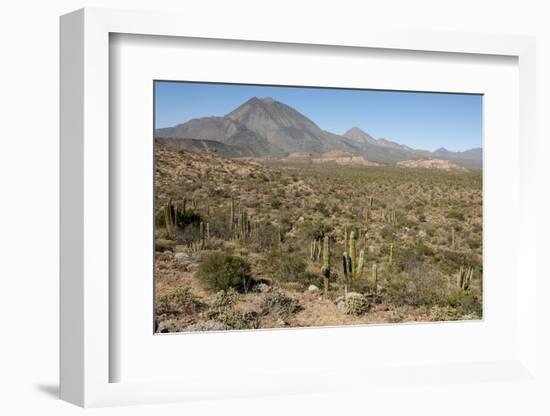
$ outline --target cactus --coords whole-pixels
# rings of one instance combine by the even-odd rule
[[[325,235],[323,242],[322,256],[323,260],[323,265],[321,269],[321,272],[323,276],[324,288],[324,293],[325,297],[328,297],[329,284],[329,280],[331,272],[330,265],[330,256],[329,237]]]
[[[357,263],[356,262],[356,246],[355,231],[351,231],[350,235],[349,236],[349,255],[351,262],[351,268],[350,272],[354,274],[356,267]],[[352,275],[354,278],[353,274]]]
[[[371,282],[373,289],[374,295],[376,298],[377,294],[378,276],[377,264],[375,263],[373,263],[371,273]]]
[[[234,238],[238,240],[244,241],[250,235],[251,227],[251,223],[247,216],[246,211],[240,211],[237,217],[236,226],[234,229]]]
[[[175,213],[172,204],[171,200],[169,200],[163,208],[164,214],[165,226],[167,234],[170,238],[175,236]]]
[[[311,243],[310,248],[310,257],[312,261],[319,261],[322,251],[322,244],[321,240],[314,239]]]
[[[393,244],[390,244],[389,252],[388,261],[389,266],[391,267],[393,263]]]
[[[359,255],[357,262],[356,270],[355,274],[355,278],[359,278],[362,274],[363,269],[364,265],[364,250],[360,250]]]
[[[392,225],[396,225],[397,224],[396,215],[395,207],[392,207],[392,210],[390,214],[390,221]]]
[[[352,270],[351,260],[346,251],[344,251],[342,257],[342,266],[344,279],[343,283],[344,287],[344,299],[347,299],[348,287],[350,283]]]
[[[347,227],[345,227],[344,230],[344,247],[345,249],[348,245],[348,238]]]
[[[344,251],[343,256],[343,263],[344,275],[346,282],[350,282],[357,279],[361,276],[363,268],[364,262],[364,250],[361,250],[359,254],[359,259],[357,256],[357,249],[356,245],[355,232],[351,231],[349,235],[349,255],[347,251]]]
[[[234,227],[235,215],[234,199],[235,198],[231,197],[230,207],[230,211],[229,218],[230,229],[233,230]]]
[[[206,244],[206,230],[205,223],[201,221],[199,224],[199,233],[200,245],[201,249],[205,248]]]
[[[473,277],[473,268],[471,267],[465,268],[461,266],[461,267],[457,276],[457,287],[465,291],[469,289],[471,281]]]

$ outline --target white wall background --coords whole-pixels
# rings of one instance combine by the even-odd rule
[[[204,19],[205,25],[221,16],[234,20],[279,21],[282,30],[289,25],[300,25],[306,30],[309,25],[323,25],[330,33],[348,25],[431,28],[441,30],[537,35],[538,59],[538,108],[540,213],[550,216],[548,192],[550,180],[548,162],[544,155],[550,156],[550,26],[546,0],[475,0],[445,1],[441,0],[325,1],[306,2],[280,0],[271,2],[236,0],[226,1],[90,0],[86,1],[52,0],[3,1],[0,11],[0,141],[0,179],[3,198],[0,204],[0,316],[2,320],[2,333],[0,343],[0,414],[77,414],[83,410],[57,400],[58,366],[58,63],[58,16],[81,7],[104,7],[177,10],[188,14],[189,19]],[[549,414],[550,405],[537,403],[533,398],[541,393],[501,384],[474,389],[464,385],[457,386],[457,396],[451,396],[440,386],[434,386],[434,395],[428,396],[417,389],[396,395],[389,386],[385,397],[370,397],[367,390],[363,397],[353,397],[344,393],[320,396],[271,398],[95,410],[100,415],[173,414],[240,414],[344,414],[348,413],[403,414],[403,408],[410,414]],[[539,232],[539,273],[543,273],[545,255],[548,251],[549,220],[540,215]],[[541,365],[548,366],[549,334],[541,329],[540,334],[546,354],[540,354]],[[538,290],[542,293],[550,293],[550,284],[543,281]],[[549,317],[549,303],[540,307],[541,313]]]

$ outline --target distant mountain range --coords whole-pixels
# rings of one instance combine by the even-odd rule
[[[436,158],[449,161],[468,168],[480,168],[482,163],[482,148],[476,148],[461,152],[454,152],[441,148],[433,152],[415,149],[383,138],[376,139],[356,126],[341,135],[336,134],[323,130],[311,120],[288,105],[270,98],[261,99],[254,97],[244,103],[228,114],[222,117],[206,117],[193,119],[173,127],[155,129],[155,140],[168,146],[180,149],[189,149],[221,154],[230,157],[285,157],[293,153],[308,154],[318,156],[328,152],[337,150],[365,157],[372,162],[387,164],[394,164],[401,161],[422,158]]]

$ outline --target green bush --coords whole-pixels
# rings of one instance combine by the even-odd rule
[[[282,202],[279,200],[272,200],[270,204],[270,205],[272,209],[280,209],[282,206]]]
[[[261,306],[262,311],[264,315],[269,315],[281,319],[286,319],[301,309],[301,306],[298,301],[288,296],[278,289],[274,288],[265,294]]]
[[[331,231],[331,227],[330,227],[323,223],[315,221],[305,221],[300,224],[300,232],[304,239],[308,241],[315,239],[322,239],[325,235]]]
[[[447,281],[444,276],[431,270],[429,268],[418,265],[408,271],[396,274],[392,273],[387,273],[383,276],[384,298],[388,303],[395,305],[428,306],[439,304],[444,300],[446,292]]]
[[[471,290],[464,291],[464,290],[456,288],[447,294],[444,300],[444,304],[457,309],[461,315],[473,315],[474,317],[481,318],[482,314],[482,300],[479,295]]]
[[[307,264],[305,260],[297,255],[277,252],[273,252],[268,255],[266,262],[269,266],[274,276],[278,281],[287,283],[290,282],[295,282],[305,286],[312,284],[318,284],[319,277],[314,274],[307,271]]]
[[[464,213],[460,211],[454,210],[452,211],[450,211],[447,215],[447,217],[451,219],[455,219],[460,221],[464,221],[465,219]]]
[[[213,252],[204,255],[203,260],[199,266],[197,276],[207,289],[213,291],[227,290],[231,288],[247,291],[251,282],[250,271],[250,265],[241,257],[224,254],[224,253]]]

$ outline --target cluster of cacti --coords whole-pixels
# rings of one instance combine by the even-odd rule
[[[210,227],[209,223],[205,223],[201,221],[199,225],[199,238],[201,250],[205,248],[207,243],[210,238]]]
[[[358,255],[357,252],[357,241],[355,237],[355,231],[351,231],[349,235],[349,240],[348,251],[344,251],[343,256],[344,275],[352,280],[360,277],[362,273],[363,269],[364,261],[364,250],[360,250]]]
[[[250,220],[246,211],[241,209],[240,204],[236,210],[235,206],[235,202],[232,196],[230,204],[229,223],[230,230],[233,232],[233,239],[243,241],[252,233],[253,229],[255,229],[257,224],[254,223]]]
[[[462,265],[457,276],[457,287],[465,291],[469,289],[473,276],[473,268],[471,267],[464,268]]]
[[[321,257],[322,249],[322,240],[320,239],[313,239],[310,245],[310,259],[313,261],[319,261]]]
[[[231,197],[230,205],[229,222],[231,230],[233,230],[235,222],[235,208],[234,199],[235,198]]]
[[[165,227],[167,235],[170,237],[174,237],[175,236],[177,217],[177,212],[171,201],[169,199],[162,209],[163,210]]]
[[[203,248],[200,242],[191,242],[189,243],[188,244],[188,249],[192,252],[200,252]]]
[[[365,255],[364,250],[360,250],[357,256],[357,250],[355,232],[351,231],[349,238],[349,251],[343,251],[342,261],[344,280],[344,295],[347,296],[347,290],[350,284],[361,277],[364,265],[364,257]],[[347,234],[346,236],[345,243],[347,240]]]
[[[323,242],[322,256],[323,260],[323,265],[321,269],[321,272],[323,276],[324,290],[325,297],[329,296],[328,295],[329,285],[329,280],[331,272],[330,258],[330,254],[329,237],[325,235]]]
[[[248,218],[246,211],[241,211],[237,216],[236,225],[234,229],[234,235],[235,239],[240,240],[245,240],[250,233],[251,229],[251,224]]]
[[[395,208],[393,207],[392,209],[388,211],[388,210],[383,211],[382,216],[383,214],[383,220],[389,223],[389,224],[396,225],[397,223]]]

